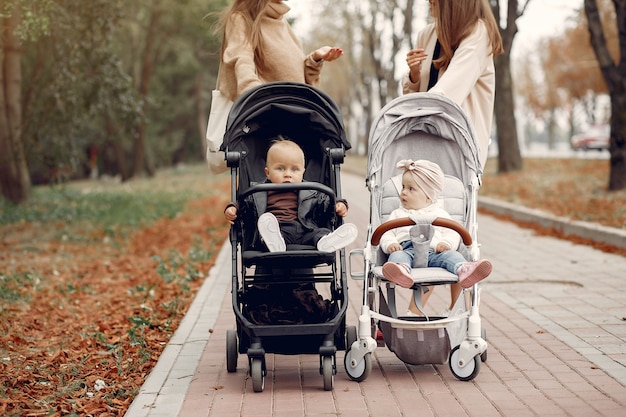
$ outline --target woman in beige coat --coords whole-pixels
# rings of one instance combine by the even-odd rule
[[[494,57],[503,52],[502,42],[496,22],[487,0],[429,0],[432,15],[434,22],[419,32],[415,49],[408,52],[407,59],[409,70],[403,81],[403,90],[405,94],[412,92],[427,91],[444,95],[458,104],[465,112],[473,124],[478,141],[480,162],[484,166],[486,161],[492,122],[495,91],[495,76]],[[437,43],[441,44],[438,57],[434,57]]]
[[[283,0],[235,0],[232,5],[221,13],[217,32],[222,34],[221,58],[218,84],[221,94],[234,101],[244,92],[265,83],[280,81],[306,83],[316,87],[319,86],[320,76],[324,61],[334,61],[344,53],[339,47],[323,46],[305,56],[301,43],[284,17],[290,9]],[[211,152],[209,147],[206,157],[212,172],[219,173],[226,170],[223,152]]]
[[[494,57],[503,52],[502,41],[497,24],[487,0],[429,0],[431,15],[434,21],[418,33],[416,48],[408,52],[406,59],[409,70],[403,80],[403,94],[428,91],[446,96],[460,106],[472,122],[476,136],[480,162],[483,167],[487,159],[492,124],[495,92],[495,74]],[[451,285],[451,310],[462,290],[459,284]],[[419,313],[412,300],[409,313]],[[424,303],[432,292],[428,291],[424,299]]]
[[[284,16],[290,9],[283,0],[237,0],[222,14],[221,25],[223,33],[220,90],[233,101],[246,90],[268,82],[283,81],[306,83],[315,86],[319,85],[320,74],[324,61],[332,61],[340,57],[344,52],[338,47],[324,46],[307,55],[303,51],[302,46]]]

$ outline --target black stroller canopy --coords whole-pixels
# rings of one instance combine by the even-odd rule
[[[242,94],[234,103],[229,114],[223,142],[220,150],[225,151],[237,146],[238,141],[244,140],[247,135],[268,138],[280,133],[291,137],[310,136],[313,141],[329,140],[334,147],[342,147],[346,150],[352,148],[346,138],[340,110],[331,98],[323,92],[306,84],[283,82],[275,82],[261,85]]]
[[[298,144],[304,150],[306,161],[305,180],[332,186],[330,172],[331,162],[327,149],[341,149],[343,153],[352,146],[346,139],[340,110],[331,98],[319,90],[309,85],[297,83],[276,82],[264,84],[248,91],[240,96],[233,105],[229,114],[224,137],[220,150],[230,153],[239,153],[241,157],[239,164],[240,185],[241,191],[251,184],[265,181],[266,177],[264,170],[266,153],[273,139],[279,134],[287,137]]]

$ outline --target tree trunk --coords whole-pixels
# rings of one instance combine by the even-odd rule
[[[155,45],[159,20],[161,15],[160,5],[157,1],[152,7],[150,20],[147,31],[144,49],[142,55],[141,71],[138,91],[144,107],[147,105],[147,98],[154,65],[158,54],[155,50],[159,49]],[[133,151],[134,149],[134,176],[138,176],[145,170],[148,176],[153,177],[155,170],[146,150],[146,137],[145,139],[146,123],[143,119],[137,129]]]
[[[17,7],[11,17],[2,20],[3,35],[1,40],[2,50],[0,57],[1,68],[0,73],[0,187],[3,196],[16,203],[23,203],[29,200],[31,196],[31,182],[22,142],[21,131],[22,120],[21,105],[21,52],[19,40],[14,34],[15,29],[19,25],[20,17]]]
[[[131,176],[126,161],[126,154],[119,138],[118,130],[111,118],[107,116],[105,119],[105,125],[107,136],[109,139],[108,144],[113,150],[115,162],[117,166],[116,171],[121,175],[121,179],[123,182],[128,180]]]
[[[194,94],[193,94],[196,105],[197,120],[198,126],[198,131],[201,144],[202,159],[204,160],[204,155],[206,154],[207,146],[207,142],[205,136],[207,128],[208,118],[208,113],[202,95],[204,88],[204,79],[203,74],[201,71],[196,77],[194,85]]]
[[[610,169],[608,189],[611,191],[626,190],[626,96],[625,89],[622,89],[620,93],[611,94],[611,108],[612,109],[611,122],[610,154]]]
[[[614,191],[626,189],[626,1],[613,1],[618,29],[620,49],[619,61],[616,65],[608,49],[596,0],[585,0],[584,5],[590,36],[590,41],[599,64],[604,79],[607,85],[611,101],[611,107],[610,162],[610,169],[608,189]]]
[[[510,55],[508,52],[495,57],[496,65],[496,84],[495,107],[495,114],[497,125],[498,157],[498,173],[512,172],[521,170],[523,166],[519,145],[514,110],[514,103],[513,88],[510,67]]]

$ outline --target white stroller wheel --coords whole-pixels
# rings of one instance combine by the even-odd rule
[[[350,350],[347,350],[344,359],[344,365],[346,372],[351,379],[357,382],[361,382],[365,380],[369,375],[371,373],[372,365],[371,353],[366,353],[362,360],[358,362],[356,366],[354,367],[351,366],[352,358],[352,354]]]
[[[457,346],[451,351],[449,361],[449,366],[452,373],[456,378],[462,381],[469,381],[473,379],[478,375],[480,368],[480,355],[476,355],[473,359],[463,366],[459,364],[460,349],[460,345]]]

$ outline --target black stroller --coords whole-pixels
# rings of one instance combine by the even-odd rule
[[[327,95],[308,85],[295,83],[269,83],[248,91],[236,100],[230,112],[222,146],[227,164],[231,171],[231,185],[232,201],[238,203],[238,217],[230,232],[232,251],[232,302],[236,320],[236,329],[227,330],[226,354],[228,372],[236,372],[238,353],[247,353],[254,392],[263,392],[266,373],[265,353],[288,354],[319,354],[324,390],[331,390],[336,372],[336,351],[345,349],[345,321],[348,299],[344,249],[334,253],[319,252],[314,246],[288,245],[286,252],[268,252],[262,244],[257,229],[258,214],[253,203],[255,194],[276,190],[313,190],[327,194],[330,199],[327,228],[334,229],[341,225],[341,220],[334,212],[335,201],[340,197],[340,166],[350,145],[345,136],[340,112],[334,102]],[[303,149],[307,158],[303,183],[283,184],[267,183],[264,171],[267,148],[278,134],[288,137]],[[317,288],[326,290],[331,299],[323,299]],[[356,327],[350,333],[356,335]]]

